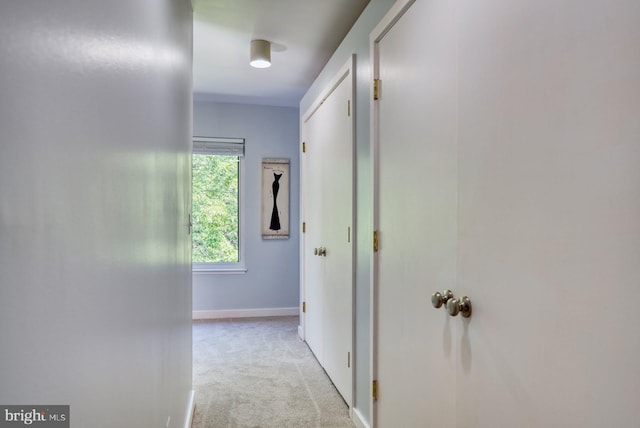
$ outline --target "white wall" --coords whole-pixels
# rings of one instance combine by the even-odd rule
[[[301,101],[300,110],[304,115],[352,54],[356,53],[356,97],[355,112],[356,116],[357,212],[357,235],[355,313],[356,322],[355,331],[355,386],[354,407],[366,421],[369,421],[370,403],[370,262],[372,243],[372,216],[370,208],[372,204],[372,169],[369,142],[370,129],[369,112],[370,106],[369,97],[371,73],[370,69],[369,34],[393,4],[395,0],[371,0],[371,1]]]
[[[298,308],[299,301],[299,129],[297,108],[194,101],[194,135],[210,137],[228,137],[245,138],[245,220],[244,237],[246,274],[193,274],[193,309],[196,314],[216,314],[220,311],[229,311],[274,308]],[[261,236],[261,163],[263,158],[290,158],[290,237],[286,240],[263,240]]]
[[[171,428],[184,426],[191,390],[191,301],[190,242],[186,227],[188,210],[191,121],[191,43],[192,13],[189,2],[165,0],[150,2],[114,1],[110,2],[61,0],[54,2],[0,2],[0,289],[0,404],[70,404],[72,427],[165,427],[169,416]]]

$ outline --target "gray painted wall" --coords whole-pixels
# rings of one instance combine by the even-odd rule
[[[355,377],[355,407],[368,422],[370,418],[370,263],[372,243],[372,215],[368,207],[372,207],[372,166],[369,145],[370,126],[369,113],[370,106],[369,97],[371,73],[369,47],[369,34],[396,0],[372,0],[301,101],[300,112],[305,113],[320,95],[331,80],[352,54],[356,54],[356,109],[357,207],[357,234],[356,276]]]
[[[191,391],[191,300],[190,241],[187,231],[191,129],[191,52],[192,12],[189,2],[175,0],[91,2],[64,0],[53,2],[0,2],[0,17],[0,235],[0,404],[70,404],[72,427],[166,427],[184,427]]]
[[[194,101],[194,135],[209,137],[230,137],[245,138],[245,224],[244,235],[246,274],[193,274],[193,311],[204,311],[276,308],[293,308],[299,305],[299,116],[297,108]],[[261,236],[261,163],[263,158],[290,158],[290,238],[286,240],[263,240]]]

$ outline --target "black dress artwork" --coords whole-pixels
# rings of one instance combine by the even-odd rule
[[[272,184],[273,206],[270,224],[269,230],[280,230],[281,228],[278,210],[277,205],[277,197],[279,189],[279,180],[283,173],[278,174],[274,173],[274,180]]]

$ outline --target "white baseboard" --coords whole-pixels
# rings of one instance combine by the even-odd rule
[[[369,424],[367,423],[365,419],[359,411],[358,409],[353,408],[352,411],[352,419],[357,428],[370,428]]]
[[[195,409],[195,391],[191,389],[189,396],[188,404],[187,409],[187,414],[185,418],[185,423],[184,428],[191,428],[192,426],[193,417]]]
[[[192,319],[195,320],[211,319],[234,318],[268,317],[277,316],[294,316],[299,314],[299,307],[290,307],[288,308],[270,308],[248,309],[222,310],[216,310],[194,311],[192,313]]]
[[[300,339],[304,341],[305,340],[304,335],[303,329],[301,325],[299,325],[298,328],[298,334]]]

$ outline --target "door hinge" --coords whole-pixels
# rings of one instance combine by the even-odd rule
[[[302,225],[302,233],[306,233],[306,222],[303,222]]]
[[[306,303],[304,300],[302,303],[302,312],[305,313],[306,313]]]
[[[377,230],[373,232],[373,250],[374,252],[378,252],[379,248],[379,234]]]
[[[372,383],[372,396],[374,400],[377,400],[378,396],[378,391],[377,380],[373,380]]]
[[[192,221],[192,215],[190,212],[188,215],[188,235],[191,235],[192,233],[193,224]]]
[[[348,116],[350,117],[351,115],[350,100],[348,100],[348,110],[347,108],[348,112]]]
[[[303,142],[302,145],[302,152],[305,153],[306,153],[306,142]]]
[[[380,79],[374,79],[373,84],[373,99],[375,100],[379,100],[380,94]]]
[[[347,361],[347,367],[350,368],[351,359],[350,356],[350,352],[348,352]]]
[[[351,228],[349,225],[347,232],[347,242],[350,243],[351,243]]]

